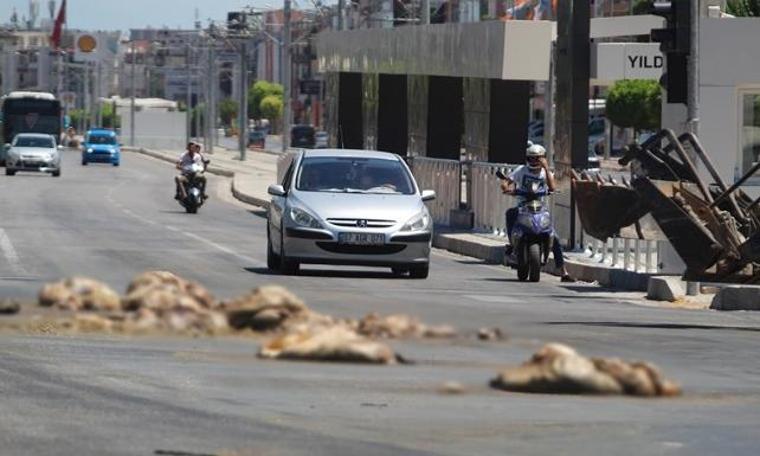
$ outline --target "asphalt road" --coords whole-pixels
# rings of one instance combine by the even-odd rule
[[[611,293],[589,285],[565,286],[551,276],[538,285],[518,283],[511,271],[436,250],[429,280],[398,279],[383,269],[307,267],[300,277],[273,276],[265,270],[265,223],[260,214],[227,199],[228,182],[211,176],[210,184],[216,191],[197,215],[187,215],[173,199],[172,168],[165,163],[126,153],[119,168],[103,165],[79,166],[77,153],[66,151],[61,178],[40,175],[0,176],[0,296],[32,299],[43,282],[74,274],[93,276],[122,290],[133,275],[146,269],[167,269],[205,284],[220,297],[231,297],[264,283],[285,284],[321,313],[357,317],[372,311],[409,313],[431,323],[450,323],[469,332],[483,326],[500,326],[511,336],[507,342],[487,343],[474,340],[391,342],[401,354],[416,361],[415,365],[371,366],[265,361],[255,359],[256,343],[243,339],[205,339],[0,335],[0,455],[215,454],[227,449],[231,454],[276,455],[294,454],[355,455],[440,454],[454,455],[553,454],[703,455],[760,453],[760,315],[745,312],[721,313],[647,306],[633,295]],[[651,360],[684,385],[685,396],[666,400],[513,394],[489,390],[486,385],[501,366],[520,363],[545,341],[566,342],[586,354]],[[447,395],[437,392],[443,381],[458,381],[467,387],[464,395]]]

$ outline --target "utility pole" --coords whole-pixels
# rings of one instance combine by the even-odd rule
[[[205,119],[206,132],[205,137],[205,151],[208,153],[213,153],[214,143],[213,137],[214,137],[215,120],[213,113],[215,78],[216,70],[214,67],[214,49],[215,43],[213,38],[209,38],[208,44],[207,63],[207,73],[206,77],[207,83]]]
[[[284,106],[282,132],[282,151],[287,152],[290,141],[291,96],[291,49],[291,0],[284,0],[284,10],[283,8],[284,21],[282,47],[284,96],[283,101]]]
[[[96,115],[96,126],[100,128],[103,127],[102,114],[101,104],[102,90],[102,65],[100,59],[96,63],[97,67],[97,71],[96,82],[97,86],[95,92],[96,93],[95,104],[97,110]]]
[[[89,62],[85,62],[83,69],[83,106],[85,110],[86,116],[82,116],[84,124],[82,130],[89,129],[89,125],[91,116],[91,104],[90,81]]]
[[[135,146],[135,68],[136,64],[135,45],[133,40],[131,43],[131,69],[130,82],[131,86],[130,109],[130,146],[133,147]]]
[[[422,23],[426,25],[430,25],[430,0],[423,0],[422,3]]]
[[[186,86],[186,137],[185,144],[189,143],[191,138],[192,119],[191,115],[192,93],[192,85],[191,62],[190,58],[191,52],[190,44],[186,43],[186,75],[187,77]]]
[[[246,159],[247,145],[247,73],[247,48],[246,37],[240,41],[240,100],[238,112],[238,133],[240,160],[243,161]]]
[[[699,123],[699,36],[700,13],[701,11],[699,1],[690,1],[691,12],[690,17],[690,47],[688,79],[688,116],[687,127],[690,133],[697,135]]]
[[[340,31],[344,30],[345,12],[345,0],[339,0],[338,3],[338,20],[337,27],[339,31]],[[288,5],[287,8],[289,5],[289,1],[286,1],[286,5]]]

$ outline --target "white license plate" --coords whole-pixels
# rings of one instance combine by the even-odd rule
[[[342,244],[365,245],[381,245],[385,243],[385,234],[369,233],[339,233],[338,242]]]

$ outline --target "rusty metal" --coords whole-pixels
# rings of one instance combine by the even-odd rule
[[[573,173],[573,187],[583,228],[589,235],[603,241],[618,234],[622,228],[634,225],[640,238],[645,238],[639,220],[649,213],[687,266],[683,277],[688,280],[735,283],[760,283],[760,198],[751,200],[739,187],[760,169],[759,163],[730,187],[723,181],[697,137],[692,134],[675,135],[671,130],[662,130],[643,143],[629,145],[619,163],[630,167],[631,179],[621,178],[622,184],[617,183],[617,179]],[[700,177],[687,148],[694,152],[694,157],[704,165],[711,179],[707,180]]]

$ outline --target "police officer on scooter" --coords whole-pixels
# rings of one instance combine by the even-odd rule
[[[502,192],[506,194],[512,194],[516,188],[529,193],[537,184],[537,192],[553,193],[556,189],[556,184],[553,173],[550,171],[546,157],[546,149],[541,145],[529,143],[526,153],[526,164],[516,167],[500,185]],[[575,282],[574,278],[570,276],[565,267],[561,244],[555,233],[552,250],[556,268],[561,272],[562,282]],[[509,239],[518,214],[518,207],[525,202],[525,197],[517,196],[517,206],[506,210],[506,217],[507,232]],[[512,245],[506,245],[507,255],[512,255]]]

